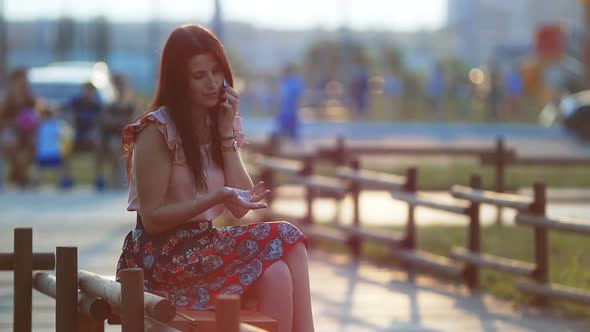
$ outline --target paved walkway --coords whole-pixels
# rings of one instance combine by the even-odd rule
[[[313,306],[317,331],[528,331],[582,331],[590,329],[590,321],[565,321],[546,313],[516,309],[509,303],[481,294],[470,295],[463,286],[438,281],[426,276],[408,278],[405,272],[382,268],[365,262],[357,263],[351,262],[347,257],[312,251],[310,260]],[[32,194],[0,194],[0,252],[12,251],[12,228],[32,226],[34,230],[33,238],[35,251],[53,251],[56,245],[74,245],[79,247],[79,268],[105,275],[113,275],[123,236],[134,224],[133,214],[124,212],[125,204],[125,195],[121,193],[108,193],[100,196],[90,192],[78,192],[71,194],[54,195],[50,193]],[[34,331],[53,331],[55,314],[52,300],[34,291]],[[10,330],[12,325],[12,274],[0,271],[0,331]],[[118,331],[118,327],[108,327],[107,331]]]

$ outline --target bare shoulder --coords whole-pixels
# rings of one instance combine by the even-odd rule
[[[137,134],[135,141],[134,153],[146,153],[149,155],[169,155],[169,153],[165,138],[158,128],[155,123],[150,123]]]

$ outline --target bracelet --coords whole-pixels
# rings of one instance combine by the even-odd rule
[[[228,147],[228,146],[221,145],[222,152],[235,152],[237,151],[239,147],[237,142],[234,138],[232,145]]]
[[[220,137],[222,141],[225,140],[229,140],[234,139],[236,138],[236,134],[234,130],[232,128],[232,135],[226,136],[222,136]]]
[[[236,139],[236,137],[237,137],[235,133],[233,135],[227,136],[221,136],[221,140],[223,141],[228,140]]]

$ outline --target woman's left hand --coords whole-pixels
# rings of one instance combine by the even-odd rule
[[[238,112],[239,106],[239,94],[235,89],[228,85],[224,90],[221,96],[222,101],[220,105],[219,124],[219,131],[222,136],[228,136],[233,135],[233,125],[235,116]]]
[[[250,210],[262,209],[268,207],[265,203],[258,203],[270,194],[270,190],[264,190],[264,182],[259,182],[248,190],[242,190],[237,188],[225,187],[222,190],[224,196],[223,201],[224,205],[233,216],[237,218],[241,218]]]

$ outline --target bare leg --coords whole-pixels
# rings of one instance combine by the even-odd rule
[[[293,284],[293,332],[310,332],[314,331],[313,318],[311,308],[311,303],[310,288],[308,266],[308,258],[307,251],[303,243],[298,243],[288,254],[285,258],[285,260],[291,272],[291,276]]]
[[[278,260],[265,271],[255,285],[255,290],[260,302],[260,312],[278,321],[278,332],[291,332],[293,321],[293,286],[291,277],[291,273],[288,266],[283,260]]]

